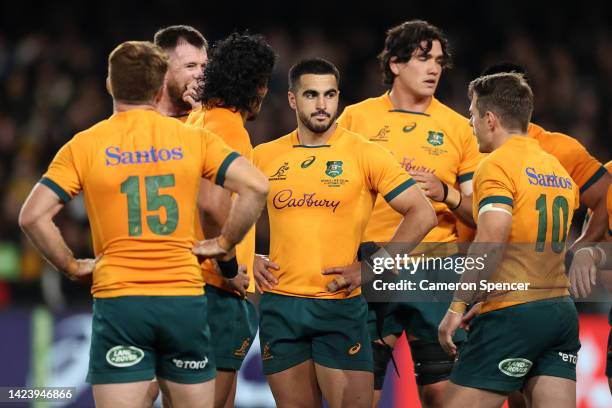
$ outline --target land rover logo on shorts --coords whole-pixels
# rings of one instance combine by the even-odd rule
[[[343,162],[341,161],[329,161],[326,163],[327,167],[325,173],[329,176],[333,178],[337,177],[343,173],[343,169],[342,168]]]
[[[301,168],[307,168],[312,164],[313,164],[316,159],[316,157],[315,156],[311,156],[309,157],[301,163]]]
[[[522,358],[509,358],[501,361],[498,366],[499,370],[503,373],[509,376],[514,377],[522,377],[526,375],[529,371],[533,364],[532,362],[526,359]]]
[[[444,134],[441,132],[432,131],[428,131],[427,142],[432,145],[435,146],[439,146],[443,144],[444,142]]]
[[[136,347],[132,346],[115,346],[108,351],[106,355],[106,359],[109,364],[116,367],[129,367],[138,364],[142,360],[144,356],[144,352],[140,349]]]

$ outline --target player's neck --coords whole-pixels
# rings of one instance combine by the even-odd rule
[[[146,104],[129,104],[114,100],[113,103],[113,109],[114,113],[126,112],[132,110],[157,110],[154,103]]]
[[[325,145],[333,134],[337,128],[337,124],[335,123],[326,131],[322,133],[316,133],[312,131],[305,126],[300,123],[298,125],[297,135],[300,145],[309,146],[318,146]]]
[[[157,105],[157,110],[164,115],[173,117],[182,116],[188,114],[190,110],[185,110],[181,108],[174,105],[167,94],[164,93],[161,98]]]
[[[526,134],[519,131],[515,131],[499,130],[493,139],[493,143],[494,149],[496,149],[500,147],[506,143],[507,141],[516,136],[526,136]]]
[[[430,105],[433,99],[433,96],[423,96],[415,95],[409,92],[403,91],[394,86],[388,94],[394,109],[398,109],[407,111],[424,113]]]

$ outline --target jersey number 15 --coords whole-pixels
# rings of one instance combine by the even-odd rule
[[[166,194],[159,194],[159,188],[175,187],[175,178],[174,174],[165,174],[167,175],[149,176],[144,177],[145,188],[146,192],[146,207],[147,211],[156,211],[163,207],[166,209],[166,222],[162,223],[159,215],[148,215],[146,218],[150,231],[157,235],[168,235],[174,232],[177,228],[179,215],[177,202],[174,197]],[[121,193],[127,194],[128,226],[129,236],[141,236],[143,231],[142,224],[142,216],[140,190],[140,180],[138,176],[129,176],[121,185]]]

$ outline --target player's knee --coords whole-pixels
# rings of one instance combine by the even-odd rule
[[[389,346],[382,344],[378,342],[372,342],[373,357],[374,375],[374,390],[382,390],[384,383],[387,367],[392,354],[392,350]]]
[[[414,368],[417,385],[421,386],[425,386],[448,380],[455,360],[447,354],[441,347],[439,343],[428,342],[419,340],[409,342],[414,363]]]

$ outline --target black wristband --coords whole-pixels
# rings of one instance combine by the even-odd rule
[[[222,276],[227,279],[231,279],[235,278],[238,274],[238,264],[235,256],[227,261],[217,260]]]
[[[364,261],[363,260],[368,258],[381,248],[376,243],[372,241],[362,242],[361,244],[357,254],[357,260],[360,262]]]
[[[458,203],[455,207],[451,208],[449,207],[450,210],[453,211],[459,208],[462,202],[462,196],[460,192],[460,199]]]
[[[446,200],[448,196],[449,189],[448,185],[440,180],[441,185],[442,183],[443,193],[443,197],[441,201],[442,202],[444,203]]]

